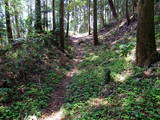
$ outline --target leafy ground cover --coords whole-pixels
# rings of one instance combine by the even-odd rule
[[[123,38],[119,37],[120,39],[118,43],[114,44],[115,40],[110,43],[111,47],[107,47],[106,45],[97,46],[99,47],[86,46],[86,52],[84,61],[79,65],[79,72],[74,76],[71,84],[68,88],[67,96],[65,100],[64,111],[65,109],[66,119],[73,120],[156,120],[160,119],[160,79],[158,75],[160,71],[159,67],[159,63],[157,63],[150,68],[151,69],[137,67],[134,63],[135,55],[135,33],[133,28],[128,34],[123,36]],[[105,79],[106,73],[106,69],[111,69],[111,80]],[[157,33],[157,41],[160,39]]]
[[[67,71],[70,67],[70,60],[67,55],[63,53],[54,46],[49,46],[43,41],[50,38],[44,38],[44,36],[39,35],[34,38],[33,36],[26,41],[19,42],[15,47],[8,46],[2,49],[6,53],[0,56],[0,75],[1,79],[0,84],[0,120],[11,120],[27,119],[27,116],[32,115],[40,116],[42,109],[48,107],[48,102],[51,96],[51,93],[55,90]],[[67,48],[68,50],[71,48]]]

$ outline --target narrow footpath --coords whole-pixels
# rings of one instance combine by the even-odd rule
[[[84,53],[83,49],[79,43],[80,43],[81,39],[81,37],[74,36],[69,39],[72,41],[72,44],[75,49],[75,53],[76,55],[74,59],[73,58],[72,67],[70,71],[69,71],[58,86],[56,90],[53,93],[47,109],[44,110],[43,113],[42,117],[37,120],[64,120],[64,116],[62,107],[64,103],[64,99],[66,94],[66,89],[67,87],[70,83],[74,74],[77,73],[78,69],[77,65],[79,64],[83,57],[83,53]]]

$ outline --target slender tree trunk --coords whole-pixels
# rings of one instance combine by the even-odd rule
[[[107,15],[106,4],[106,0],[104,0],[104,8],[103,6],[104,12],[104,24],[107,24]]]
[[[104,4],[103,0],[101,2],[101,6],[103,6],[99,9],[101,9],[100,12],[100,16],[102,24],[102,26],[103,28],[105,24],[104,20],[105,22],[104,17],[104,13],[103,15],[104,10],[104,6],[103,8]]]
[[[104,1],[102,0],[101,3],[102,8],[101,6],[101,8],[100,15],[102,23],[102,27],[104,27],[105,23],[104,16],[105,18],[104,12],[103,14],[104,10]]]
[[[76,13],[76,9],[77,9],[75,5],[73,12],[74,22],[74,33],[76,33],[77,29],[76,22],[77,18]]]
[[[70,11],[68,9],[67,16],[67,27],[66,36],[68,39],[69,33],[69,27],[70,15]]]
[[[11,24],[10,16],[9,9],[9,5],[8,0],[5,0],[5,15],[6,21],[7,35],[8,39],[11,44],[13,41],[12,29]]]
[[[148,66],[153,63],[158,59],[158,55],[156,49],[155,37],[154,24],[154,0],[139,0],[138,7],[138,20],[137,37],[136,55],[136,59],[137,65],[145,67]]]
[[[90,22],[91,21],[90,19],[91,17],[90,16],[91,12],[90,14],[91,2],[91,0],[88,0],[88,34],[91,35],[91,31]]]
[[[126,0],[126,13],[127,25],[131,24],[130,23],[130,18],[128,8],[128,0]]]
[[[52,13],[53,19],[52,17],[53,27],[53,35],[55,32],[56,27],[55,16],[55,0],[52,0]]]
[[[95,46],[99,44],[98,39],[97,26],[97,0],[93,0],[93,7],[94,11],[93,15],[94,13],[93,18],[94,16],[93,25],[93,32],[94,44]]]
[[[60,46],[62,51],[64,51],[64,0],[60,0]]]
[[[14,14],[16,26],[17,38],[20,38],[20,33],[19,24],[18,13],[16,9],[15,5],[13,6],[14,10]]]
[[[40,33],[41,31],[42,33],[42,27],[41,14],[41,1],[39,0],[35,0],[35,20],[36,18],[35,23],[35,28],[36,32]]]
[[[43,22],[43,26],[42,24],[43,27],[44,32],[45,30],[45,23],[46,19],[45,12],[46,8],[45,10],[45,0],[43,0],[43,18],[42,16]]]
[[[28,5],[28,12],[29,20],[28,25],[29,25],[28,29],[28,33],[29,35],[32,31],[32,27],[33,19],[33,15],[32,4],[30,0],[27,2],[29,2]]]
[[[116,19],[118,18],[118,16],[114,5],[112,0],[108,0],[109,5],[112,12],[113,17]]]
[[[45,9],[45,19],[46,17],[45,22],[46,30],[48,30],[48,0],[46,0]]]

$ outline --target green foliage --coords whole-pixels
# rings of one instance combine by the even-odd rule
[[[127,56],[128,52],[134,48],[136,44],[135,42],[130,42],[126,44],[123,44],[119,45],[119,50],[121,51],[119,51],[121,54],[121,56]]]
[[[160,21],[160,16],[156,15],[158,16],[154,16],[154,19],[155,23],[159,23]]]
[[[131,52],[135,47],[135,42],[129,42],[124,45],[118,44],[114,47],[114,51],[109,50],[102,46],[98,48],[94,49],[93,53],[88,53],[85,59],[79,66],[80,72],[74,76],[73,81],[68,88],[68,93],[66,99],[66,103],[64,106],[66,115],[68,119],[73,120],[105,120],[122,119],[129,120],[133,119],[137,120],[139,119],[144,120],[142,119],[149,120],[156,120],[160,119],[159,113],[160,113],[159,105],[160,97],[160,81],[158,78],[150,79],[140,78],[142,77],[138,76],[143,74],[144,69],[131,64],[128,58],[131,54]],[[110,68],[113,80],[107,84],[105,84],[104,76],[105,74],[104,68]],[[117,75],[123,77],[123,71],[127,75],[127,70],[130,74],[126,77],[125,77],[124,81],[117,81]]]
[[[56,88],[56,84],[59,83],[63,76],[59,75],[52,71],[51,70],[48,74],[48,79],[43,81],[43,85],[39,85],[36,83],[32,82],[25,84],[27,85],[12,87],[14,88],[2,88],[0,89],[2,98],[0,98],[1,103],[2,102],[6,102],[10,100],[11,100],[14,102],[10,104],[12,105],[2,105],[0,108],[0,119],[22,119],[29,115],[33,115],[40,116],[41,114],[41,109],[45,107],[47,107],[47,103],[49,99],[50,95],[55,88]],[[20,93],[23,91],[19,91],[23,89],[25,93]],[[11,95],[13,96],[10,96]]]
[[[2,69],[0,69],[0,76],[2,76],[1,80],[0,82],[5,83],[0,89],[0,104],[1,102],[0,111],[0,119],[5,120],[9,119],[13,119],[17,120],[22,119],[30,115],[34,115],[39,116],[41,115],[41,110],[46,107],[47,107],[49,98],[51,97],[51,94],[56,87],[57,89],[57,85],[63,77],[65,75],[62,73],[58,73],[55,69],[59,70],[55,67],[58,67],[57,62],[56,64],[57,59],[60,55],[55,52],[56,48],[52,46],[52,47],[48,48],[43,41],[46,38],[41,35],[33,35],[35,36],[30,36],[27,41],[20,41],[21,44],[16,47],[12,46],[5,46],[7,47],[2,49],[7,50],[9,51],[3,56],[3,60],[7,60],[6,61],[3,65]],[[64,72],[64,70],[60,71]],[[2,66],[2,65],[0,65],[1,68]],[[36,37],[39,36],[38,38]]]

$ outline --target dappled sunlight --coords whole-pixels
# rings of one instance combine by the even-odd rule
[[[37,120],[62,120],[65,116],[64,115],[64,111],[65,110],[61,109],[59,111],[51,113],[51,114],[47,116],[48,115],[41,117],[43,118]]]
[[[32,115],[30,116],[29,116],[25,119],[23,120],[38,120],[38,117],[36,115]]]
[[[104,98],[94,98],[90,100],[89,99],[89,104],[91,107],[95,107],[106,106],[110,106],[111,104]]]
[[[87,58],[87,60],[92,61],[94,61],[98,59],[99,58],[100,58],[98,55],[94,54],[90,54],[91,56]]]
[[[127,80],[128,77],[132,75],[132,71],[128,70],[129,71],[124,71],[119,74],[116,74],[115,77],[115,81],[118,82],[125,82],[123,81]]]
[[[125,60],[129,62],[131,61],[135,61],[136,57],[136,53],[135,55],[136,51],[136,48],[134,47],[127,56],[126,58],[125,56]]]
[[[66,74],[66,77],[71,77],[69,78],[73,77],[74,74],[78,73],[78,72],[77,68],[74,68]]]
[[[90,60],[93,61],[99,58],[99,56],[95,56],[97,55],[93,56],[92,57]]]
[[[71,36],[78,38],[88,36],[88,33],[81,33],[83,34],[78,33],[76,34],[74,36],[74,34]]]

